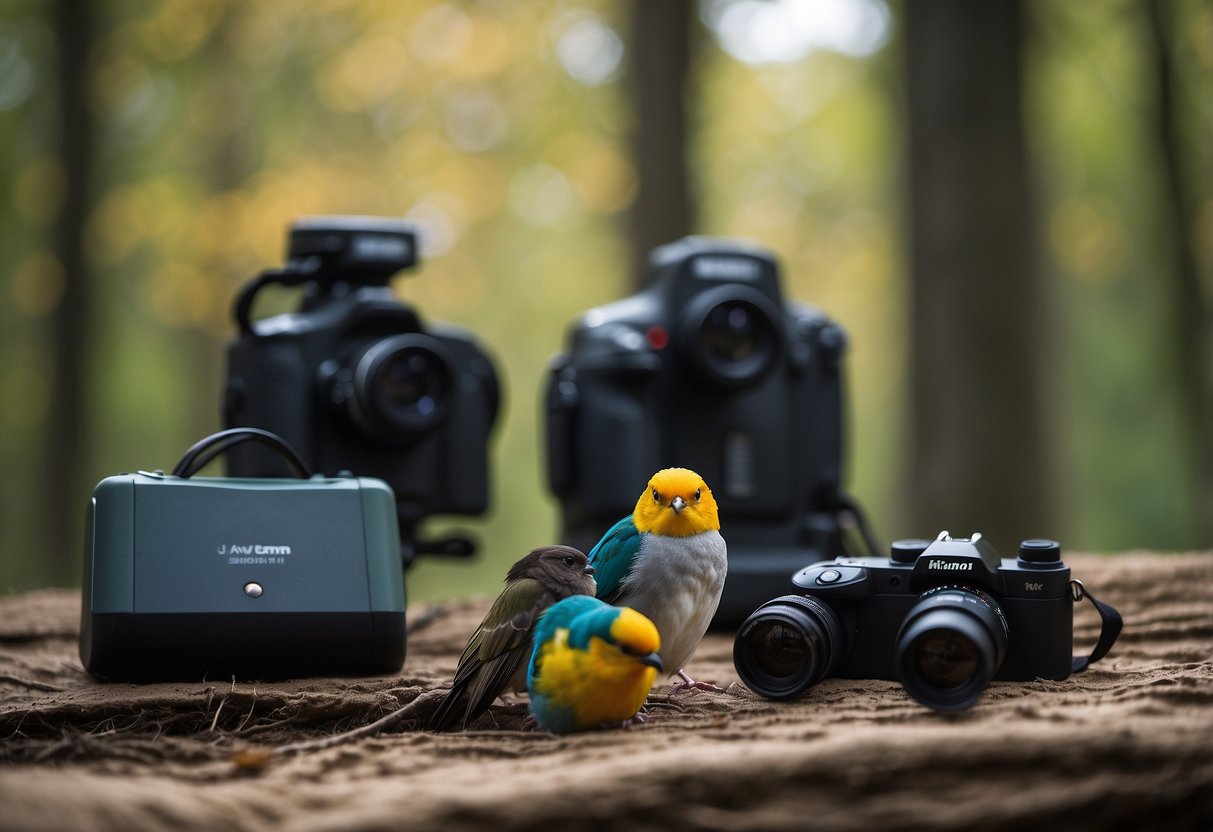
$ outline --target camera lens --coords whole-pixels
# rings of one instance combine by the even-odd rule
[[[795,696],[828,675],[832,670],[843,647],[842,632],[835,612],[812,596],[788,595],[773,599],[755,611],[740,627],[734,645],[733,656],[736,670],[744,683],[758,694],[771,698],[780,699]]]
[[[746,304],[734,301],[720,304],[711,310],[701,328],[701,335],[704,346],[713,359],[721,362],[734,363],[747,360],[759,352],[762,345],[759,339],[759,327],[760,321],[752,307]]]
[[[385,360],[373,385],[372,398],[380,410],[398,420],[410,418],[426,418],[436,410],[438,403],[445,394],[445,381],[444,368],[435,362],[432,355],[416,350],[401,350]]]
[[[385,339],[368,346],[354,361],[353,388],[349,402],[354,419],[373,435],[385,438],[406,438],[434,428],[444,420],[450,400],[454,376],[452,362],[445,349],[434,339],[422,334],[407,334]]]
[[[729,386],[739,386],[756,380],[769,368],[778,353],[779,337],[775,322],[780,313],[765,296],[748,287],[726,286],[699,295],[689,304],[683,328],[683,349],[697,369],[710,380]]]
[[[906,616],[896,641],[896,661],[899,679],[908,693],[922,704],[941,710],[956,710],[968,707],[978,699],[1001,664],[1006,653],[1008,633],[1004,615],[995,600],[980,590],[958,587],[943,587],[926,592]]]
[[[980,649],[975,643],[959,633],[937,630],[926,633],[916,645],[915,664],[916,675],[935,688],[953,689],[961,686],[976,676],[980,668]]]

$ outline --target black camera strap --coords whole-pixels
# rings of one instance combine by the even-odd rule
[[[850,494],[838,489],[833,491],[830,509],[833,513],[840,529],[856,531],[863,543],[869,557],[877,558],[881,556],[882,549],[859,503]]]
[[[279,436],[263,429],[248,427],[241,427],[226,430],[213,434],[196,443],[186,452],[171,473],[175,476],[186,478],[191,477],[216,458],[229,450],[236,445],[252,440],[276,452],[287,464],[295,475],[305,479],[311,476],[309,469],[296,451]]]
[[[266,270],[243,287],[236,298],[233,307],[234,318],[242,335],[254,335],[252,317],[254,300],[260,291],[269,285],[279,285],[291,287],[298,286],[315,279],[319,269],[319,260],[314,256],[290,261],[282,270]]]
[[[1070,584],[1072,597],[1075,603],[1080,602],[1084,597],[1092,602],[1100,616],[1102,624],[1098,642],[1089,656],[1074,656],[1072,660],[1072,674],[1086,670],[1090,664],[1103,658],[1113,646],[1123,627],[1123,619],[1120,613],[1109,605],[1098,600],[1079,580],[1075,579]]]

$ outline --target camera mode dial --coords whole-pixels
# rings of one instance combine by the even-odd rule
[[[929,541],[921,539],[903,539],[892,542],[890,549],[890,560],[895,563],[906,564],[913,564],[926,549],[930,545]]]
[[[1057,541],[1048,539],[1028,539],[1021,542],[1019,552],[1020,559],[1026,562],[1036,564],[1056,564],[1061,562],[1061,552],[1060,545]]]

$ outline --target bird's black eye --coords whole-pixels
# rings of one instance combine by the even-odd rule
[[[694,496],[695,501],[699,501],[701,497],[701,489],[696,489]]]
[[[572,556],[567,556],[563,558],[563,562],[568,566],[574,566],[575,562],[575,558]]]
[[[652,493],[654,498],[655,502],[660,503],[661,501],[661,494],[657,489],[653,489]]]

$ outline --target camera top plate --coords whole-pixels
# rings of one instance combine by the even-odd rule
[[[321,262],[315,280],[340,280],[361,285],[383,285],[399,271],[413,267],[419,262],[416,226],[401,220],[379,217],[353,216],[317,216],[299,218],[292,223],[289,234],[287,256],[290,261],[304,261],[315,257]]]

